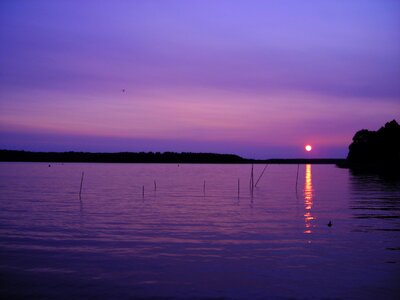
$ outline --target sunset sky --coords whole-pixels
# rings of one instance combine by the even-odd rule
[[[1,0],[0,5],[0,149],[47,151],[90,151],[97,152],[142,151],[213,152],[237,154],[248,158],[313,157],[346,157],[349,143],[357,130],[364,128],[375,130],[391,119],[400,120],[400,1],[381,0],[371,1],[250,1],[199,0],[187,1],[162,0],[112,1],[45,1]],[[309,153],[303,149],[307,143],[314,147]]]

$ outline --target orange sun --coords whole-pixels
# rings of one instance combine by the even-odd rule
[[[310,145],[306,145],[305,148],[306,151],[309,152],[312,150],[312,146]]]

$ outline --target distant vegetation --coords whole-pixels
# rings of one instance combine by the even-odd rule
[[[132,152],[108,153],[71,152],[36,152],[22,151],[0,150],[0,161],[7,161],[34,162],[85,162],[108,163],[246,163],[249,161],[237,155],[227,154],[201,153],[184,153],[166,152],[162,153],[158,152],[140,152],[136,153]]]
[[[201,153],[184,153],[166,152],[162,153],[158,152],[141,152],[137,153],[131,152],[109,153],[68,152],[35,152],[7,150],[0,150],[0,161],[11,162],[82,162],[105,163],[211,163],[242,164],[246,163],[263,164],[267,163],[274,164],[304,164],[308,163],[315,164],[334,164],[343,161],[339,159],[278,159],[260,160],[246,159],[237,155],[229,154]]]

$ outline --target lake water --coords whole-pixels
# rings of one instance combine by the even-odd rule
[[[329,165],[294,165],[269,165],[251,195],[249,187],[251,165],[135,164],[56,164],[34,163],[0,163],[0,285],[2,298],[53,299],[216,299],[334,299],[398,299],[400,292],[400,182],[372,175],[355,175],[348,170]],[[254,165],[255,182],[263,169],[264,165]],[[81,200],[79,194],[82,171],[84,173]],[[326,226],[331,219],[333,227]]]

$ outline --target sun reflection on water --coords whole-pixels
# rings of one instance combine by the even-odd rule
[[[312,222],[314,218],[311,212],[313,204],[313,197],[312,176],[312,171],[311,166],[310,164],[306,164],[305,178],[304,195],[304,199],[305,211],[304,215],[305,225],[305,229],[304,234],[308,234],[312,233]]]

